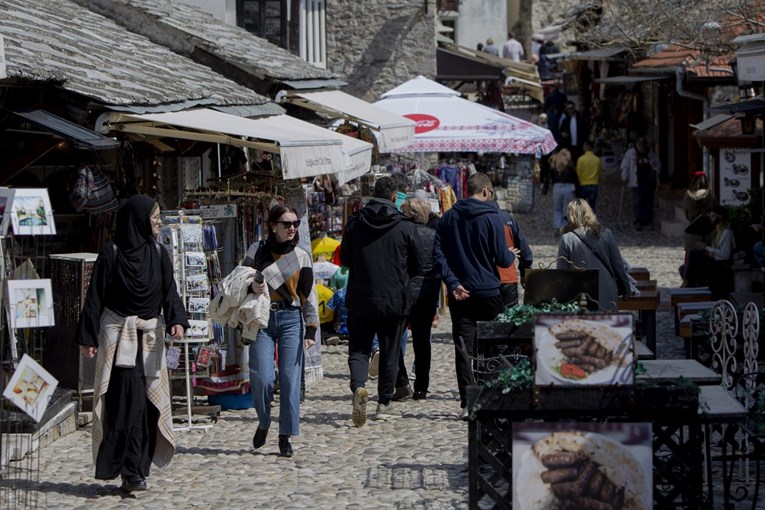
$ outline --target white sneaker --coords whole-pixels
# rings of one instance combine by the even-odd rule
[[[397,410],[393,408],[392,401],[387,406],[383,404],[378,404],[376,409],[376,413],[373,420],[384,420],[393,419],[401,417],[401,413]]]
[[[368,391],[363,387],[358,387],[353,394],[352,407],[352,421],[356,427],[362,427],[367,421],[366,407],[368,400]]]
[[[368,373],[369,377],[377,377],[379,373],[379,362],[380,354],[379,350],[375,350],[372,354],[370,361]]]

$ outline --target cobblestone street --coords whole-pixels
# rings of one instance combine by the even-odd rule
[[[172,507],[205,508],[335,509],[340,508],[448,509],[467,508],[467,423],[457,420],[458,400],[453,364],[453,351],[448,314],[441,319],[434,336],[431,390],[426,401],[407,401],[396,404],[404,413],[398,420],[378,422],[371,420],[362,428],[355,428],[350,421],[351,408],[346,345],[323,347],[324,378],[309,388],[302,410],[302,433],[293,440],[296,456],[290,459],[279,458],[275,429],[262,450],[252,450],[252,436],[256,428],[255,410],[224,411],[209,431],[195,430],[177,433],[178,450],[172,465],[163,472],[155,470],[149,480],[149,491],[136,496],[123,496],[117,489],[117,482],[103,483],[94,480],[90,452],[90,428],[85,428],[67,436],[41,451],[40,483],[49,508],[168,508]],[[682,260],[681,242],[660,237],[659,230],[635,233],[629,229],[629,214],[619,223],[608,216],[617,209],[610,204],[618,190],[602,190],[602,221],[614,229],[625,259],[634,266],[646,266],[662,288],[681,284],[676,269]],[[518,216],[534,250],[536,264],[548,265],[555,259],[558,244],[550,227],[550,196],[539,196],[532,212]],[[658,358],[682,357],[682,341],[673,335],[671,313],[664,311],[658,314]],[[407,363],[411,364],[412,348],[407,350]]]

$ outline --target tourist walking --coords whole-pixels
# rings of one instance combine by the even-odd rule
[[[647,140],[641,136],[633,147],[627,150],[621,164],[621,177],[626,186],[632,190],[633,199],[634,225],[637,230],[644,228],[653,228],[653,215],[655,191],[659,183],[659,176],[661,165],[659,158],[648,147]]]
[[[170,392],[166,366],[165,333],[177,340],[181,339],[189,325],[183,304],[178,294],[171,261],[166,251],[156,240],[161,224],[159,204],[149,196],[135,195],[127,200],[117,212],[114,241],[105,244],[95,262],[77,331],[77,338],[83,355],[90,358],[97,356],[93,400],[92,451],[96,479],[109,480],[122,476],[121,489],[128,492],[148,490],[146,482],[152,461],[159,469],[168,465],[175,451]]]
[[[598,192],[599,177],[601,172],[602,164],[600,158],[593,153],[593,147],[591,142],[587,141],[583,144],[584,154],[578,158],[576,165],[576,171],[579,183],[578,197],[586,199],[593,211],[595,211]]]
[[[434,243],[434,263],[440,272],[449,292],[449,306],[452,323],[452,335],[455,346],[455,365],[460,397],[460,418],[468,419],[466,391],[470,378],[469,356],[473,351],[477,333],[477,320],[493,320],[505,308],[500,293],[500,283],[497,273],[497,266],[507,268],[514,263],[517,250],[508,248],[498,205],[492,199],[494,192],[491,182],[486,174],[479,172],[468,178],[467,185],[468,198],[460,200],[444,214],[439,224]]]
[[[559,146],[569,150],[573,161],[577,161],[583,152],[583,144],[589,137],[586,124],[581,116],[577,111],[575,104],[571,101],[567,101],[561,116],[558,121],[558,128],[560,140]]]
[[[625,265],[611,230],[600,224],[586,200],[577,198],[569,203],[567,209],[567,222],[559,242],[557,265],[557,269],[598,269],[599,273],[598,302],[602,311],[618,311],[618,296],[630,290],[630,282]]]
[[[517,248],[518,252],[517,262],[507,268],[497,267],[500,280],[500,293],[505,307],[509,308],[518,304],[519,295],[518,288],[519,282],[523,283],[525,276],[525,270],[533,265],[533,255],[529,244],[518,222],[513,216],[511,212],[504,210],[500,210],[500,216],[504,225],[505,238],[509,249]]]
[[[365,387],[368,377],[373,338],[377,335],[380,349],[378,387],[378,403],[374,419],[396,418],[399,414],[391,402],[394,392],[399,363],[400,341],[411,304],[408,289],[410,279],[421,273],[423,266],[420,241],[415,224],[398,211],[394,203],[397,192],[396,182],[389,177],[381,177],[375,184],[373,197],[366,206],[349,218],[344,233],[340,251],[341,264],[350,270],[346,298],[348,312],[350,388],[353,393],[352,418],[353,424],[361,428],[366,422],[366,407],[369,392]]]
[[[309,298],[315,286],[311,255],[297,245],[299,241],[298,229],[300,222],[294,209],[283,205],[276,205],[269,210],[265,226],[267,236],[264,243],[251,245],[242,263],[259,271],[263,275],[264,283],[253,282],[251,288],[255,294],[270,293],[270,308],[268,326],[259,330],[255,341],[249,343],[249,358],[250,380],[253,402],[258,418],[258,425],[253,437],[253,448],[258,449],[265,445],[271,422],[271,410],[276,378],[276,367],[275,358],[278,351],[279,415],[278,448],[280,457],[292,457],[294,452],[289,437],[298,435],[300,430],[301,381],[303,376],[304,350],[315,342],[319,319],[318,312]]]
[[[519,41],[515,39],[514,34],[510,32],[507,33],[508,39],[503,45],[502,50],[502,57],[508,59],[518,62],[524,58],[525,54],[523,46]]]
[[[550,166],[549,174],[553,192],[553,227],[556,235],[560,235],[560,230],[565,224],[565,214],[566,208],[570,201],[576,197],[576,189],[578,182],[577,174],[572,159],[569,149],[562,149],[548,158]]]
[[[412,334],[412,341],[414,353],[414,368],[415,380],[413,393],[410,386],[408,375],[404,361],[404,352],[400,353],[396,390],[393,400],[398,400],[410,395],[415,400],[425,400],[428,392],[431,361],[431,331],[437,311],[441,282],[440,272],[433,262],[433,248],[436,230],[428,225],[431,211],[429,203],[424,199],[408,199],[403,205],[403,213],[414,221],[421,242],[423,262],[422,273],[410,279],[408,290],[412,304],[407,321]]]

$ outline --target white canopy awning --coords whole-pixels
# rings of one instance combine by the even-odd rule
[[[289,92],[285,100],[300,106],[341,118],[345,118],[374,129],[379,132],[380,152],[390,152],[409,145],[414,141],[414,135],[415,123],[407,118],[389,112],[344,92],[336,90],[308,92]]]
[[[326,174],[336,174],[341,184],[370,170],[372,145],[366,142],[342,135],[286,115],[277,115],[263,118],[251,119],[204,108],[177,112],[142,114],[109,113],[107,118],[100,121],[102,133],[114,130],[153,136],[195,140],[254,148],[281,155],[283,178],[290,179]]]

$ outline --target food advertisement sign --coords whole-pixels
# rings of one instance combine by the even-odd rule
[[[630,385],[634,383],[634,320],[632,315],[628,313],[618,314],[595,314],[574,316],[563,314],[536,314],[535,319],[534,341],[535,345],[535,385],[587,386]]]
[[[720,165],[719,196],[720,204],[726,206],[733,206],[744,205],[748,203],[750,197],[751,179],[751,166],[752,160],[750,151],[744,150],[720,149]]]
[[[560,508],[599,508],[639,510],[648,510],[652,508],[653,495],[652,462],[652,428],[650,423],[514,423],[512,444],[513,480],[513,510],[546,510]]]

